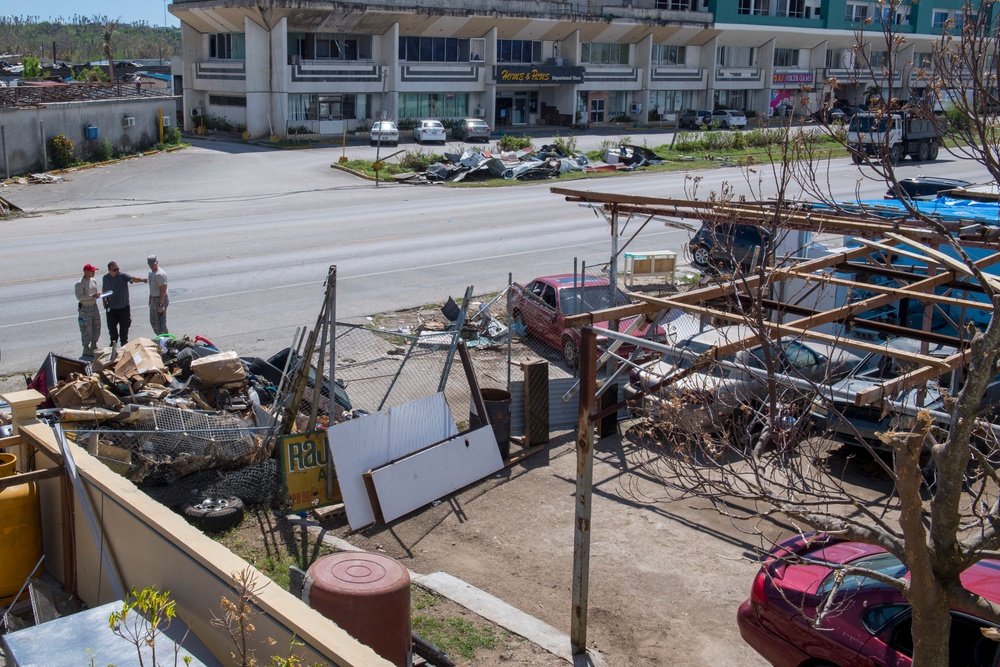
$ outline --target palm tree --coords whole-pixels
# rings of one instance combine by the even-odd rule
[[[112,56],[112,45],[114,32],[117,28],[119,24],[117,20],[107,20],[104,25],[103,40],[102,46],[108,65],[108,71],[110,82],[115,82],[114,67]]]

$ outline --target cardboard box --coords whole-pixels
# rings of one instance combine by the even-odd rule
[[[230,382],[242,381],[246,379],[246,370],[236,351],[229,351],[197,359],[191,362],[191,372],[198,377],[203,387],[210,387]]]
[[[100,379],[94,376],[77,376],[61,383],[49,391],[49,396],[55,406],[61,408],[81,408],[104,407],[119,411],[123,406],[122,402],[101,383]]]
[[[136,338],[125,345],[122,349],[119,357],[114,366],[114,374],[123,379],[130,380],[135,377],[156,371],[162,371],[165,375],[166,370],[159,352],[157,344],[148,338]]]

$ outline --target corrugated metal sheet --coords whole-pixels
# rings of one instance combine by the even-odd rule
[[[565,378],[549,379],[549,423],[550,430],[562,430],[575,428],[578,420],[579,402],[579,397],[577,393],[567,402],[562,402],[562,396],[576,383],[576,378],[569,377]],[[511,383],[510,391],[512,396],[511,413],[511,434],[517,436],[523,436],[525,431],[524,382],[520,381]]]

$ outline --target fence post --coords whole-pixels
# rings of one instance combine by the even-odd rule
[[[581,330],[580,369],[580,390],[577,441],[577,471],[574,534],[574,551],[572,593],[571,641],[573,654],[586,653],[588,600],[589,590],[589,564],[593,467],[594,429],[591,421],[595,405],[596,383],[597,337],[590,325]]]

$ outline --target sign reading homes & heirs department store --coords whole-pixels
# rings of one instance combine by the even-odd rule
[[[570,83],[576,84],[584,82],[584,67],[538,65],[534,66],[524,66],[512,65],[510,66],[495,66],[494,71],[495,81],[499,84],[565,84]]]

